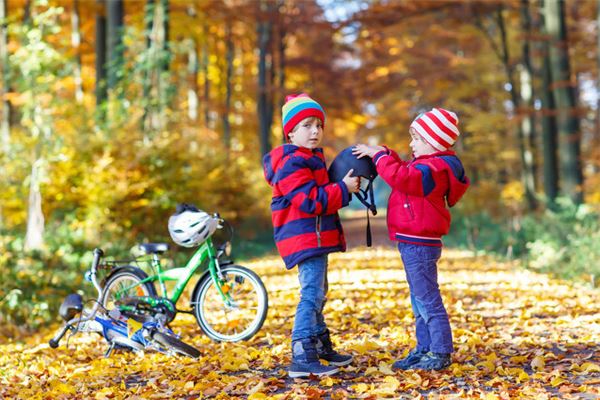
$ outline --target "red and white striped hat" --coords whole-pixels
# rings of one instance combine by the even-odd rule
[[[449,149],[455,142],[460,134],[458,127],[458,119],[455,113],[441,108],[433,108],[432,110],[421,114],[411,123],[410,127],[415,129],[419,135],[423,137],[426,141],[439,151],[443,151]]]

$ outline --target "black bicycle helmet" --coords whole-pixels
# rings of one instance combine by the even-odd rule
[[[331,164],[328,171],[330,182],[338,182],[342,180],[350,169],[354,169],[352,176],[358,176],[367,179],[369,182],[366,188],[355,194],[361,203],[375,215],[377,214],[373,191],[373,182],[378,174],[374,163],[370,157],[357,158],[352,152],[353,146],[345,149],[337,155]]]
[[[377,213],[374,197],[373,188],[373,180],[378,176],[375,164],[370,157],[357,158],[352,152],[353,146],[345,149],[337,155],[331,164],[328,171],[329,178],[331,182],[338,182],[343,180],[350,169],[354,170],[351,176],[357,176],[368,180],[368,184],[364,190],[362,188],[355,194],[358,199],[367,209],[366,243],[369,248],[372,243],[372,237],[370,227],[369,210],[375,216]]]

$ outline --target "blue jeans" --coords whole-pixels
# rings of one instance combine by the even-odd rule
[[[292,341],[312,337],[321,334],[327,329],[322,312],[325,304],[328,287],[327,273],[328,259],[328,255],[322,255],[307,259],[298,264],[298,271],[300,287],[300,300],[297,306],[292,334]]]
[[[398,246],[404,266],[409,287],[412,307],[415,318],[417,345],[417,350],[424,351],[430,351],[438,353],[453,353],[452,334],[448,316],[442,300],[438,284],[437,263],[441,256],[442,248],[404,243],[400,242]]]

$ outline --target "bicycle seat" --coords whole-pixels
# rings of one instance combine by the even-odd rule
[[[169,245],[166,243],[144,243],[139,245],[140,249],[146,254],[161,254],[169,250]]]

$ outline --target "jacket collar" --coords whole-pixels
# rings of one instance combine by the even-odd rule
[[[437,157],[442,156],[455,156],[456,154],[454,151],[450,150],[444,150],[446,151],[441,151],[433,153],[426,155],[424,155],[414,158],[413,161],[420,160]]]

